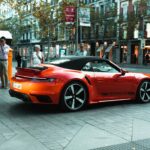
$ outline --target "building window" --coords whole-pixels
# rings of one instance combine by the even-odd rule
[[[34,31],[34,37],[36,40],[37,36],[36,31]]]
[[[147,0],[147,7],[148,7],[147,11],[147,15],[150,15],[150,0]]]
[[[127,20],[128,8],[128,4],[129,3],[125,2],[121,4],[122,12],[124,21],[125,20]]]
[[[135,14],[138,14],[139,7],[139,3],[136,1],[134,4],[134,10]]]
[[[102,14],[103,16],[104,12],[104,5],[101,5],[100,8],[100,14]]]
[[[30,38],[28,38],[32,40],[32,32],[30,32]]]

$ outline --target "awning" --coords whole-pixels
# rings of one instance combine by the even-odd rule
[[[8,31],[2,31],[1,29],[0,34],[0,38],[3,37],[5,37],[7,39],[12,39],[12,34]]]
[[[105,45],[101,45],[97,50],[97,52],[101,52],[99,51],[103,50],[104,46]]]
[[[112,50],[113,44],[112,44],[110,45],[109,45],[105,51],[106,52],[110,52],[111,48]]]

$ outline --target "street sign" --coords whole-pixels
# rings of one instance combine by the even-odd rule
[[[67,6],[65,9],[65,19],[66,23],[74,23],[75,22],[75,18],[76,8],[73,6]]]

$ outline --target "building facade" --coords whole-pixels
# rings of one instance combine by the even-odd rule
[[[98,55],[103,56],[105,52],[107,52],[108,58],[118,63],[139,64],[146,64],[146,56],[150,54],[149,50],[150,48],[150,18],[149,20],[150,12],[150,1],[148,0],[98,0],[96,1],[88,0],[83,1],[88,5],[92,6],[95,11],[95,16],[98,18],[92,25],[90,29],[89,37],[86,36],[87,29],[82,29],[83,38],[82,40],[91,44],[91,55]],[[103,19],[101,23],[100,18],[103,14]],[[93,16],[91,19],[94,20]],[[91,30],[94,29],[94,31]]]
[[[86,47],[90,50],[89,53],[91,55],[97,55],[101,57],[105,55],[111,60],[117,63],[140,64],[146,64],[146,55],[150,55],[150,6],[150,0],[79,0],[79,7],[86,7],[90,8],[90,26],[81,26],[79,25],[77,30],[76,22],[72,25],[65,25],[65,26],[60,23],[56,25],[54,30],[50,29],[51,33],[46,40],[43,40],[38,32],[40,29],[38,22],[32,14],[33,12],[33,1],[27,1],[23,8],[24,12],[24,18],[22,22],[25,29],[20,38],[18,42],[18,46],[23,47],[27,47],[32,48],[34,44],[40,44],[43,50],[49,50],[53,53],[52,56],[60,53],[59,49],[66,50],[65,54],[69,54],[71,50],[75,50],[76,39],[76,34],[78,31],[78,43],[85,43]],[[52,0],[45,0],[45,4],[50,5],[55,8],[51,11],[53,20],[55,17],[56,8],[61,7],[63,0],[54,1]],[[4,6],[5,10],[0,8],[0,14],[8,14],[9,18],[14,17],[14,12],[10,13],[9,8],[5,7]],[[68,0],[68,2],[78,2],[73,0]],[[36,3],[40,3],[40,0],[36,0]],[[0,7],[4,7],[1,5]]]
[[[150,2],[149,0],[143,1],[133,0],[127,1],[124,0],[120,1],[120,13],[122,16],[122,20],[120,24],[120,62],[122,63],[141,64],[146,64],[146,55],[150,55],[149,51],[150,35],[150,28],[149,24],[150,20],[149,19],[150,13],[148,7],[149,9]]]

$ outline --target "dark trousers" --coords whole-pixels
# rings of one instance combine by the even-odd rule
[[[0,61],[0,75],[1,79],[2,87],[7,87],[8,85],[8,78],[7,65],[8,62],[6,61]]]
[[[20,60],[18,61],[17,62],[17,67],[21,67],[21,60]]]

